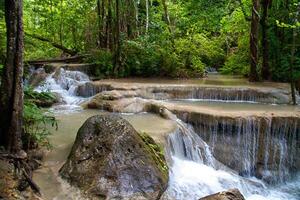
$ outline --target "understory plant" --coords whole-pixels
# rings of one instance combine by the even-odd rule
[[[42,100],[47,101],[53,100],[54,96],[48,92],[43,92],[39,93],[34,91],[32,88],[26,87],[24,91],[25,97],[23,115],[23,146],[25,150],[34,149],[34,148],[43,147],[50,148],[51,146],[49,141],[49,137],[51,133],[49,130],[50,127],[55,127],[57,130],[57,122],[54,116],[50,113],[44,110],[37,106],[35,102]]]

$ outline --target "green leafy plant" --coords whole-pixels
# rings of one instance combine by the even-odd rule
[[[104,77],[104,76],[108,77],[113,74],[113,64],[112,59],[113,61],[113,56],[111,52],[110,51],[99,49],[101,50],[95,50],[91,51],[91,55],[84,61],[95,64],[93,74],[100,78]]]
[[[37,148],[39,146],[44,146],[50,148],[51,146],[48,138],[50,134],[49,127],[51,126],[57,128],[57,123],[54,116],[51,115],[51,113],[44,113],[46,112],[37,106],[43,104],[40,102],[51,102],[55,100],[55,96],[49,92],[38,92],[34,91],[32,87],[25,87],[24,92],[24,96],[25,98],[23,114],[24,119],[23,124],[23,128],[24,132],[23,137],[23,144],[25,149]]]
[[[25,98],[27,99],[31,99],[48,100],[54,100],[55,98],[55,97],[52,93],[43,91],[42,92],[38,92],[34,91],[35,90],[31,87],[25,87],[24,92]]]
[[[50,143],[48,138],[51,133],[49,130],[49,126],[56,127],[57,129],[57,122],[55,118],[55,117],[50,114],[47,114],[33,103],[25,100],[24,107],[23,115],[24,119],[23,124],[23,132],[24,130],[23,139],[23,144],[25,149],[29,149],[36,148],[39,146],[43,146],[49,148],[51,147]]]
[[[49,107],[56,102],[56,98],[53,93],[47,91],[37,92],[31,87],[25,87],[24,91],[25,99],[29,102],[33,103],[38,106],[41,107]]]

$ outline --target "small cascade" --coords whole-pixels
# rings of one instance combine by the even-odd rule
[[[238,88],[230,87],[232,88],[220,87],[201,87],[191,86],[183,87],[177,86],[179,87],[161,87],[153,88],[151,92],[153,93],[153,98],[160,100],[175,100],[173,99],[181,100],[206,101],[232,102],[241,102],[256,103],[279,104],[287,104],[291,101],[289,95],[278,90],[269,91],[261,89],[243,88]]]
[[[162,116],[175,121],[178,126],[177,130],[168,136],[167,141],[167,153],[171,161],[170,174],[170,180],[169,187],[167,191],[168,194],[178,200],[188,199],[195,200],[208,195],[233,188],[237,188],[244,194],[247,199],[263,199],[261,200],[270,199],[297,199],[299,190],[299,176],[294,182],[292,181],[289,188],[282,188],[275,186],[270,186],[262,181],[250,176],[244,177],[220,162],[215,158],[212,150],[206,142],[196,133],[192,127],[179,120],[176,116],[165,109],[161,109]],[[245,166],[252,162],[251,157],[247,157],[239,162],[243,162],[249,159],[249,163],[245,162]],[[249,146],[253,145],[256,149],[256,142],[254,143],[249,142]],[[245,151],[249,150],[250,147],[246,147]]]
[[[272,99],[274,98],[269,94],[268,94],[254,90],[248,89],[244,89],[220,88],[198,88],[191,92],[190,95],[190,99],[214,100],[220,101],[237,102],[268,102],[275,103],[276,99]]]
[[[207,142],[211,148],[213,154],[217,159],[231,168],[237,171],[242,175],[247,177],[254,176],[262,179],[267,182],[276,184],[288,180],[300,165],[299,154],[300,152],[298,147],[300,131],[299,123],[296,118],[249,117],[232,119],[228,118],[219,119],[215,118],[210,120],[210,119],[204,117],[203,119],[198,119],[198,123],[194,124],[193,125],[199,136]]]
[[[64,70],[62,67],[55,72],[48,76],[43,84],[38,86],[35,90],[39,92],[42,91],[50,91],[54,93],[62,99],[62,103],[64,103],[63,105],[59,105],[55,106],[51,109],[55,110],[75,110],[82,109],[78,105],[85,101],[86,99],[77,95],[77,91],[79,86],[83,84],[87,83],[90,81],[88,76],[85,74],[81,72],[77,71],[72,71]]]
[[[210,150],[208,145],[195,133],[192,127],[186,124],[176,117],[175,115],[166,110],[162,112],[169,112],[167,115],[169,116],[168,118],[176,122],[178,127],[174,133],[169,135],[167,143],[168,143],[168,147],[169,155],[176,155],[176,157],[183,159],[187,159],[199,163],[214,167],[216,166],[216,161],[213,156]]]

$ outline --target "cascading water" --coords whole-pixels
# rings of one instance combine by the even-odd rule
[[[64,70],[62,67],[55,72],[48,76],[43,84],[37,87],[35,90],[39,92],[42,91],[49,91],[54,93],[59,96],[62,100],[63,104],[52,107],[53,112],[54,111],[71,110],[79,110],[82,108],[78,105],[86,100],[86,98],[81,97],[77,96],[77,88],[81,85],[86,83],[90,81],[88,76],[85,74],[81,72],[77,71],[72,71]]]
[[[296,118],[274,117],[253,117],[231,118],[213,118],[211,119],[203,116],[198,119],[198,123],[194,124],[194,127],[199,135],[211,146],[213,155],[219,160],[238,172],[244,176],[256,176],[266,181],[274,183],[280,183],[285,181],[291,177],[299,165],[299,148],[296,147],[299,140],[299,123]]]
[[[179,87],[161,88],[153,88],[152,91],[154,99],[163,100],[171,99],[184,100],[182,99],[193,101],[205,101],[228,102],[237,102],[258,103],[262,103],[275,104],[280,103],[280,104],[284,103],[288,103],[288,97],[279,93],[275,92],[269,92],[262,90],[247,88],[241,88],[207,87],[183,87],[177,86]]]
[[[173,133],[168,136],[167,143],[167,151],[171,161],[170,174],[170,181],[167,193],[177,200],[189,199],[190,200],[195,200],[208,195],[233,188],[237,188],[244,194],[246,198],[251,200],[266,199],[271,200],[288,199],[299,200],[300,184],[300,176],[295,176],[296,178],[283,186],[271,186],[253,177],[246,178],[241,176],[236,172],[230,169],[216,160],[212,153],[210,148],[202,139],[199,135],[194,132],[194,129],[181,121],[175,115],[164,109],[163,111],[163,116],[173,120],[178,124],[178,129]]]

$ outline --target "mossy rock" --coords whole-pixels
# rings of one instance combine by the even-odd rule
[[[156,199],[164,192],[167,187],[168,179],[168,171],[161,150],[150,137],[144,134],[140,134],[125,120],[119,116],[111,114],[104,114],[94,116],[88,119],[79,130],[70,154],[67,161],[60,171],[60,174],[72,184],[80,188],[86,194],[92,197],[110,199]]]
[[[167,179],[168,176],[168,171],[169,169],[164,155],[164,151],[162,147],[154,141],[154,139],[146,133],[144,132],[140,132],[139,135],[142,139],[145,144],[147,145],[147,149],[152,156],[155,161],[157,166],[163,171]]]

